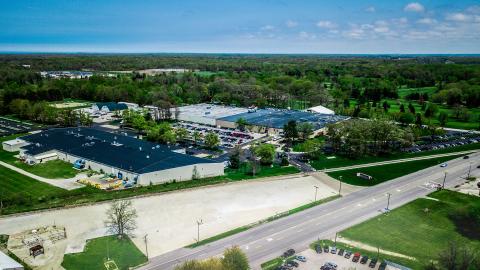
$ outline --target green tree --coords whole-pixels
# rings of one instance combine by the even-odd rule
[[[160,141],[165,144],[175,144],[176,142],[176,136],[173,130],[169,130],[160,135]]]
[[[206,147],[212,149],[213,149],[219,146],[220,142],[219,136],[215,133],[211,132],[205,135],[204,142]]]
[[[313,128],[314,128],[312,124],[308,122],[303,122],[298,125],[298,131],[301,136],[302,140],[306,140],[310,137],[309,136],[313,134]]]
[[[223,269],[228,270],[246,270],[250,269],[247,257],[246,256],[243,252],[238,246],[235,246],[226,250],[225,250],[222,262]]]
[[[177,129],[176,129],[175,133],[177,141],[183,141],[188,137],[188,133],[187,129],[183,128],[179,128]]]
[[[283,128],[284,133],[284,137],[290,142],[291,142],[297,138],[298,138],[297,122],[294,120],[289,120],[288,123],[284,125],[284,130]]]
[[[439,122],[441,127],[444,127],[445,126],[448,119],[448,114],[445,112],[440,112],[439,116],[438,117]]]
[[[409,103],[408,108],[410,113],[411,113],[415,115],[416,113],[415,107],[411,104],[413,103]]]
[[[195,145],[199,144],[197,143],[200,142],[202,140],[203,136],[203,134],[197,131],[194,131],[194,133],[192,135],[193,140]]]
[[[229,160],[230,164],[229,167],[233,169],[237,169],[240,167],[240,163],[241,149],[239,146],[236,146],[233,150],[231,154],[230,155]]]
[[[261,144],[259,145],[254,147],[252,151],[260,158],[260,163],[263,165],[270,165],[273,163],[275,155],[275,148],[273,145],[269,144]]]
[[[322,143],[321,143],[316,140],[308,140],[303,143],[304,153],[311,159],[315,159],[319,157],[321,151]]]
[[[239,130],[244,131],[245,131],[245,129],[248,124],[248,123],[245,118],[241,117],[236,121],[236,126]]]

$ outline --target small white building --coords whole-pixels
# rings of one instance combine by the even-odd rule
[[[24,268],[21,264],[14,260],[10,257],[1,251],[0,252],[0,270],[23,270]]]
[[[21,139],[17,138],[16,139],[5,141],[2,144],[3,150],[10,152],[16,152],[20,150],[20,148],[28,144],[27,142]]]
[[[334,111],[323,106],[319,105],[317,106],[306,109],[307,112],[317,113],[324,114],[334,115],[335,113]]]

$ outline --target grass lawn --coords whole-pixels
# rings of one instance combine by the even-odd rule
[[[472,150],[480,149],[480,143],[473,143],[475,144],[470,144],[452,147],[441,149],[419,152],[420,153],[398,153],[387,156],[370,156],[364,157],[360,159],[351,159],[338,156],[335,156],[335,158],[329,159],[324,155],[320,156],[317,160],[311,161],[310,164],[313,167],[318,170],[348,166],[364,164],[392,160],[432,155],[439,154],[449,153]]]
[[[294,152],[305,152],[305,147],[304,149],[305,142],[297,142],[299,143],[295,143],[292,148]],[[309,141],[314,141],[322,144],[325,140],[325,136],[321,136],[313,138],[306,140]]]
[[[105,270],[104,261],[108,257],[113,260],[114,260],[119,269],[123,270],[127,270],[131,267],[139,265],[146,262],[147,260],[146,256],[137,248],[129,238],[119,239],[115,236],[108,236],[94,239],[87,241],[85,249],[82,253],[72,254],[66,254],[62,263],[62,266],[67,270],[83,270],[87,269],[92,270]]]
[[[278,165],[268,166],[262,166],[256,174],[255,176],[248,173],[248,167],[244,164],[238,169],[228,169],[230,168],[225,169],[226,178],[236,181],[239,180],[243,180],[257,178],[276,176],[296,173],[300,172],[296,167],[292,166],[285,166],[283,167]]]
[[[423,160],[413,161],[377,166],[362,168],[332,172],[328,173],[328,175],[336,179],[340,179],[340,175],[342,178],[342,182],[359,186],[371,186],[396,178],[442,163],[449,160],[459,157],[460,156],[450,156],[448,157],[443,157]],[[358,171],[374,177],[372,180],[366,180],[355,176]]]
[[[403,99],[409,94],[414,93],[422,93],[422,94],[426,93],[430,95],[434,93],[437,89],[437,87],[433,86],[432,87],[428,87],[412,88],[399,88],[398,91],[398,96]]]
[[[86,187],[70,191],[64,190],[30,178],[2,166],[0,166],[0,195],[4,206],[1,213],[3,215],[36,210],[74,205],[104,201],[148,194],[160,193],[203,186],[212,185],[262,177],[294,173],[299,171],[294,167],[281,167],[277,166],[265,168],[254,177],[250,175],[245,175],[244,172],[236,170],[226,170],[226,175],[218,177],[208,178],[189,181],[169,183],[128,189],[119,191],[105,191],[91,187]]]
[[[480,198],[446,190],[442,190],[431,194],[430,197],[440,200],[438,201],[427,199],[418,199],[406,205],[392,211],[387,215],[382,215],[348,229],[340,233],[344,237],[359,242],[416,258],[422,264],[428,263],[431,260],[437,259],[438,254],[446,248],[449,241],[456,241],[471,247],[477,250],[480,248],[480,239],[474,240],[468,238],[459,233],[458,228],[449,216],[453,212],[473,207],[480,208]],[[414,265],[413,265],[414,269],[422,269]]]

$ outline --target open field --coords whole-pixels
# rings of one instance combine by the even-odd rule
[[[462,155],[443,157],[421,160],[376,166],[331,172],[327,173],[330,176],[336,179],[343,180],[341,181],[352,185],[365,186],[371,186],[405,175],[442,163],[459,157]],[[374,178],[371,180],[366,180],[355,176],[359,172],[364,173]]]
[[[455,241],[460,244],[463,244],[476,250],[480,249],[480,238],[474,239],[461,234],[461,230],[467,227],[474,229],[478,228],[478,224],[473,223],[456,225],[452,218],[452,214],[458,211],[463,211],[470,208],[480,209],[480,198],[446,190],[433,193],[429,197],[434,199],[418,199],[406,205],[392,211],[388,215],[384,215],[377,217],[348,229],[340,233],[342,237],[386,250],[406,255],[417,259],[419,264],[409,264],[416,269],[421,269],[417,266],[426,264],[431,260],[436,260],[439,253],[445,249],[450,241]]]
[[[148,243],[149,255],[153,256],[194,243],[197,237],[197,220],[203,220],[200,230],[200,238],[205,239],[236,228],[250,224],[275,215],[310,203],[313,199],[315,185],[320,186],[317,200],[337,195],[336,191],[326,186],[319,180],[311,176],[284,176],[269,180],[245,182],[238,182],[230,184],[169,193],[161,195],[138,198],[132,200],[138,214],[138,227],[132,240],[141,251],[145,250],[143,236],[148,233]],[[97,204],[89,206],[43,212],[2,218],[0,224],[0,233],[5,234],[10,234],[55,223],[66,228],[68,245],[66,250],[72,252],[81,250],[86,239],[102,236],[105,232],[104,223],[105,212],[110,204]]]
[[[133,243],[129,238],[123,239],[119,239],[115,236],[106,236],[104,237],[88,240],[84,252],[73,254],[65,254],[62,266],[67,270],[83,270],[87,269],[92,270],[101,270],[105,269],[104,262],[108,257],[115,262],[119,269],[123,270],[127,270],[131,267],[139,265],[147,261],[146,257]]]
[[[357,159],[352,159],[346,158],[339,156],[328,156],[322,155],[316,160],[311,161],[310,164],[313,167],[318,170],[341,167],[364,164],[399,159],[419,157],[431,155],[440,154],[450,153],[480,149],[480,143],[476,143],[470,144],[434,150],[418,152],[419,153],[397,153],[387,156],[370,156],[364,157]],[[335,158],[328,158],[333,157]]]
[[[68,99],[64,99],[63,101],[51,102],[50,105],[55,108],[60,109],[70,109],[83,108],[90,107],[92,103],[92,102],[82,100]]]
[[[399,98],[404,99],[408,94],[417,93],[425,94],[426,93],[430,95],[434,93],[437,89],[437,87],[433,86],[432,87],[428,87],[412,88],[399,88],[398,90],[398,94]]]

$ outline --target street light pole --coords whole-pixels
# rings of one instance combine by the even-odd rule
[[[447,175],[447,171],[444,172],[444,177],[442,187],[443,190],[445,188],[445,184]]]
[[[389,206],[390,202],[391,193],[387,193],[388,197],[387,201],[387,205],[386,210],[388,211],[389,210]]]
[[[199,222],[197,219],[197,244],[200,240],[200,235],[199,237],[200,231],[200,225],[204,224],[203,223],[203,221],[201,218]]]
[[[315,194],[314,201],[315,203],[317,199],[317,194],[319,186],[318,188],[318,186],[314,186],[315,190]]]
[[[145,246],[146,250],[146,255],[148,261],[149,259],[148,251],[148,247],[147,238],[148,234],[147,233],[144,237]]]
[[[468,174],[467,178],[470,178],[472,163],[473,162],[470,162]]]
[[[343,176],[339,176],[340,180],[339,178],[339,195],[341,195],[342,184]]]

